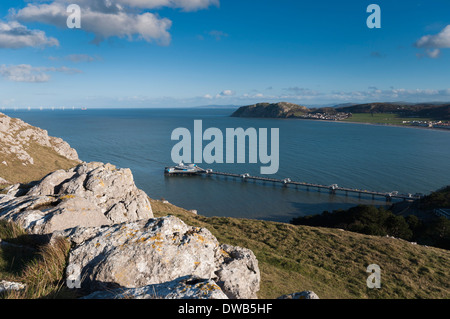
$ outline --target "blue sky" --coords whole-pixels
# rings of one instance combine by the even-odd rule
[[[244,105],[260,102],[288,101],[309,106],[313,105],[383,101],[450,101],[450,81],[448,77],[450,62],[450,3],[446,0],[421,1],[353,0],[340,1],[260,0],[45,0],[11,1],[0,1],[0,107],[178,107],[208,105]],[[81,7],[81,29],[68,29],[66,7],[73,3]],[[374,3],[381,7],[381,29],[367,28],[367,6]]]

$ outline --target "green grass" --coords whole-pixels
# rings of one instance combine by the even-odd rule
[[[42,146],[36,143],[32,143],[25,149],[34,160],[34,164],[23,165],[21,161],[13,154],[0,154],[3,160],[7,161],[8,165],[0,165],[0,176],[11,183],[28,183],[32,181],[39,180],[47,174],[59,169],[70,169],[78,164],[76,161],[68,159],[58,154],[52,149],[48,147]]]
[[[43,146],[30,139],[24,146],[24,150],[33,158],[34,164],[23,165],[23,162],[17,158],[16,154],[9,154],[0,152],[1,162],[5,161],[8,165],[0,164],[0,177],[11,183],[28,183],[32,181],[39,180],[46,175],[59,169],[68,169],[76,166],[78,162],[67,158],[58,154],[56,151],[49,147]],[[26,126],[17,131],[15,131],[12,137],[15,138],[23,131],[30,128]],[[11,117],[11,122],[13,123],[19,120]],[[1,113],[0,117],[5,117]]]
[[[254,252],[258,260],[261,273],[261,288],[259,298],[276,298],[281,295],[306,290],[311,290],[323,298],[450,298],[450,271],[448,267],[450,260],[450,252],[441,249],[416,245],[397,239],[365,235],[334,229],[293,225],[266,221],[219,217],[209,217],[197,216],[179,207],[152,200],[152,206],[155,216],[159,217],[171,214],[180,218],[190,225],[207,228],[217,237],[220,242],[249,248]],[[369,264],[378,264],[382,269],[381,277],[382,289],[367,289],[366,280],[368,275],[365,270]]]
[[[207,228],[222,243],[249,248],[254,252],[258,260],[261,273],[261,288],[257,297],[271,299],[286,294],[306,290],[311,290],[318,294],[320,298],[400,298],[404,299],[427,298],[441,299],[450,297],[450,252],[437,248],[414,245],[406,241],[384,237],[370,236],[334,229],[293,225],[289,224],[257,220],[223,217],[206,217],[193,214],[181,208],[155,200],[151,200],[155,218],[170,215],[178,216],[189,225]],[[77,298],[76,292],[66,288],[64,274],[69,248],[68,240],[59,239],[55,246],[43,245],[13,224],[2,221],[0,225],[0,238],[23,248],[0,245],[0,279],[22,282],[27,284],[27,290],[7,294],[2,298]],[[368,289],[366,285],[367,274],[366,269],[369,264],[378,264],[381,268],[381,289]]]
[[[387,113],[374,113],[373,115],[369,113],[354,113],[351,117],[347,119],[341,121],[348,122],[355,122],[362,123],[377,124],[400,125],[408,126],[410,124],[403,124],[403,121],[430,121],[430,118],[407,118],[401,117],[397,114]]]
[[[5,280],[18,282],[26,284],[26,288],[21,291],[14,291],[0,295],[0,298],[11,299],[65,298],[77,298],[76,291],[70,290],[66,287],[64,279],[64,274],[70,246],[70,242],[63,238],[57,238],[54,244],[44,244],[34,236],[29,234],[15,224],[2,220],[0,223],[0,240],[9,243],[0,245],[0,279]]]

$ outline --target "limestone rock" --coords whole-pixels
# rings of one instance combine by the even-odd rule
[[[57,171],[47,176],[38,184],[29,190],[28,195],[73,195],[82,197],[98,206],[109,220],[115,223],[145,219],[153,217],[150,203],[146,194],[135,186],[133,177],[130,169],[117,169],[114,165],[94,162],[90,163],[85,163],[67,171]]]
[[[124,288],[137,288],[169,282],[181,277],[193,276],[207,280],[214,279],[228,298],[255,298],[259,289],[260,275],[257,261],[252,252],[248,249],[226,245],[220,245],[215,237],[206,229],[189,226],[179,219],[173,216],[112,225],[107,227],[77,228],[54,233],[54,236],[64,236],[72,242],[73,248],[70,253],[68,269],[80,269],[81,288],[97,290],[107,290],[119,287]]]
[[[167,282],[188,275],[192,275],[202,278],[213,278],[215,269],[215,251],[219,245],[215,237],[206,229],[191,227],[175,217],[162,218],[146,220],[103,227],[76,229],[61,234],[57,233],[54,235],[63,235],[69,238],[76,245],[69,254],[69,267],[77,267],[81,270],[82,286],[98,289],[104,289],[116,286],[132,288]]]
[[[276,299],[320,299],[314,292],[310,291],[305,291],[301,292],[298,292],[281,296]]]
[[[0,282],[0,294],[3,293],[11,291],[19,291],[25,289],[26,285],[21,283],[15,282],[13,282],[2,280]]]
[[[113,165],[94,162],[81,164],[69,170],[58,170],[46,176],[40,181],[26,187],[18,184],[9,187],[7,195],[0,197],[0,218],[18,222],[22,227],[34,233],[51,233],[55,231],[79,226],[84,227],[91,227],[136,220],[152,218],[153,214],[149,200],[146,194],[135,186],[130,169],[118,169]]]
[[[95,205],[83,198],[74,197],[65,199],[57,198],[49,196],[27,196],[15,197],[7,195],[0,195],[0,219],[4,219],[9,221],[13,221],[31,233],[40,234],[48,234],[55,231],[84,225],[86,227],[112,224]]]
[[[216,283],[210,279],[202,279],[191,276],[185,276],[165,283],[149,285],[143,287],[133,288],[120,288],[112,290],[94,292],[82,299],[228,299],[227,297]]]
[[[216,273],[218,277],[218,283],[226,295],[231,299],[256,299],[257,297],[256,293],[260,290],[260,273],[258,265],[258,261],[252,251],[246,248],[236,247],[228,245],[222,245],[220,250],[221,256],[220,261],[221,261],[219,270]]]

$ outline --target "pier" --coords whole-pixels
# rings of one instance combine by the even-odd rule
[[[423,194],[401,194],[396,191],[388,192],[382,192],[344,187],[341,187],[336,184],[324,185],[304,182],[294,181],[289,178],[281,179],[257,176],[253,176],[247,173],[239,174],[215,171],[211,169],[203,169],[197,166],[191,170],[185,171],[168,171],[171,169],[166,167],[165,174],[170,176],[173,175],[193,175],[216,176],[220,176],[236,178],[245,181],[250,180],[266,182],[270,182],[284,186],[292,185],[297,186],[305,187],[309,190],[311,188],[319,190],[328,190],[331,194],[344,193],[347,195],[350,193],[355,193],[359,195],[368,195],[373,197],[371,198],[380,197],[384,197],[388,202],[392,199],[414,200],[422,198]]]

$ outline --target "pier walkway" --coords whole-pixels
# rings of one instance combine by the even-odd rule
[[[351,193],[355,193],[359,195],[370,195],[373,197],[384,197],[388,202],[392,199],[414,200],[419,199],[424,196],[421,194],[401,194],[396,191],[388,192],[381,192],[368,190],[364,190],[345,187],[341,187],[336,184],[328,185],[324,185],[304,182],[294,181],[289,178],[281,179],[249,175],[248,173],[240,174],[231,173],[215,171],[211,169],[203,169],[197,166],[194,171],[185,172],[167,173],[167,167],[166,170],[166,175],[195,175],[218,176],[237,178],[245,181],[247,180],[251,180],[281,184],[285,186],[291,185],[305,187],[309,190],[309,188],[317,189],[319,191],[323,189],[328,190],[329,192],[334,194],[340,192],[347,194]]]

